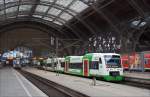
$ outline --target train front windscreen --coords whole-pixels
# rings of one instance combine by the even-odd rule
[[[121,68],[121,61],[120,56],[116,55],[106,55],[104,56],[105,60],[106,66],[108,68]]]

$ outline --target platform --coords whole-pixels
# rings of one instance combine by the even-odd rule
[[[12,68],[6,67],[8,68],[1,68],[0,71],[0,97],[49,97],[45,94],[31,83],[26,79],[19,73],[15,70]]]
[[[57,83],[64,86],[72,89],[87,95],[93,97],[105,97],[103,96],[110,97],[114,96],[117,97],[132,97],[130,96],[139,97],[149,97],[150,95],[150,90],[146,89],[138,88],[130,86],[118,84],[116,83],[112,83],[101,81],[97,81],[96,87],[92,85],[92,80],[90,79],[74,76],[61,74],[58,76],[56,76],[56,73],[42,70],[39,70],[35,68],[25,68],[24,70],[31,73],[35,74],[41,77],[45,78],[49,80]]]
[[[150,80],[150,72],[124,72],[124,76],[127,77],[137,78],[142,79]]]

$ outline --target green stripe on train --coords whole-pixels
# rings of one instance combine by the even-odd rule
[[[122,81],[123,80],[123,76],[112,76],[107,75],[103,76],[104,80],[109,81]]]
[[[70,69],[69,68],[68,73],[72,74],[81,75],[82,77],[83,73],[83,70],[81,69]]]

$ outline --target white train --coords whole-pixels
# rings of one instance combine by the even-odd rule
[[[65,58],[56,58],[52,59],[48,58],[45,62],[46,63],[44,67],[42,68],[45,68],[49,70],[58,71],[60,71],[66,73],[78,75],[83,76],[90,77],[94,76],[103,78],[104,80],[111,81],[119,81],[123,80],[123,69],[121,63],[120,55],[115,53],[89,53],[82,56],[68,56]]]

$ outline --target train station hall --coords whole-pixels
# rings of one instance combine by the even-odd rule
[[[0,97],[150,97],[150,23],[150,0],[0,0]]]

